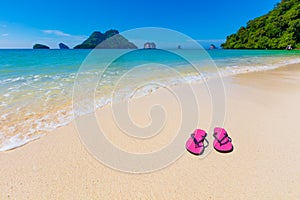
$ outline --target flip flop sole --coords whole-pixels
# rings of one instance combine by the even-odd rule
[[[215,150],[220,153],[229,153],[233,151],[234,150],[233,146],[230,150],[220,150],[215,147],[214,148]]]
[[[194,147],[197,145],[193,142],[195,141],[191,138],[190,137],[186,143],[186,146],[185,146],[187,150],[187,151],[194,155],[199,155],[203,154],[204,150],[204,148],[203,143],[200,143],[198,144],[202,146],[198,147]]]
[[[202,155],[204,151],[204,149],[199,153],[197,153],[193,152],[188,149],[187,150],[188,152],[196,156]]]

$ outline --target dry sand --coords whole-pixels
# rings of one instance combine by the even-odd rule
[[[0,199],[300,199],[300,125],[299,121],[300,107],[300,65],[293,65],[270,71],[245,74],[224,79],[226,95],[226,117],[223,125],[228,131],[233,140],[235,149],[232,153],[224,155],[208,149],[205,157],[201,159],[186,152],[176,161],[167,167],[151,173],[141,174],[124,173],[110,168],[100,163],[88,152],[77,134],[74,123],[56,130],[39,139],[19,148],[6,152],[0,152]],[[167,90],[163,89],[146,97],[134,99],[129,106],[131,118],[138,124],[144,126],[151,122],[148,111],[149,106],[157,104],[163,105],[166,112],[166,121],[160,133],[153,137],[143,140],[130,137],[121,133],[114,123],[113,116],[109,107],[98,110],[97,115],[99,123],[113,144],[126,151],[143,153],[155,151],[166,145],[175,137],[174,132],[180,125],[180,108],[176,100]],[[212,114],[212,107],[209,103],[210,97],[203,84],[193,84],[196,91],[197,98],[201,100],[199,105],[200,113],[199,127],[209,130]],[[184,86],[178,86],[174,90],[185,91]],[[87,124],[86,132],[91,131]]]

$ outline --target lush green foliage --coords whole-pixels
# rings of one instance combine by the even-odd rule
[[[42,44],[35,44],[33,47],[33,49],[51,49],[47,46]]]
[[[223,48],[244,49],[266,49],[264,48],[273,49],[279,49],[286,48],[289,44],[294,48],[300,48],[300,0],[282,0],[280,4],[279,2],[272,11],[265,15],[257,18],[248,22],[246,27],[241,27],[236,34],[228,35],[226,42],[222,46]]]
[[[104,33],[104,34],[100,32],[97,31],[93,32],[91,36],[81,44],[74,47],[76,49],[91,49],[95,48],[108,49],[133,49],[137,48],[134,44],[130,42],[125,38],[121,35],[119,33],[117,30],[109,30]]]

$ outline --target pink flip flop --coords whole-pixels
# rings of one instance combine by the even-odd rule
[[[204,139],[208,145],[208,141],[205,138],[207,134],[204,130],[198,129],[196,129],[192,135],[191,133],[191,137],[187,140],[186,145],[186,149],[192,154],[197,155],[201,155],[204,151],[204,149],[208,146],[204,146]]]
[[[214,129],[214,133],[213,135],[215,139],[213,144],[216,151],[223,153],[228,153],[233,151],[232,139],[229,137],[225,129],[221,128],[216,128]]]

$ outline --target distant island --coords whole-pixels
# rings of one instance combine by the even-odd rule
[[[137,49],[137,46],[131,42],[129,42],[126,38],[119,34],[119,32],[120,31],[111,29],[103,33],[102,33],[98,31],[93,32],[89,38],[84,41],[80,44],[75,46],[74,49],[95,49],[93,48],[102,49]],[[32,49],[49,49],[51,48],[47,46],[42,44],[35,44]],[[58,44],[60,50],[61,49],[69,49],[69,47],[63,43]]]
[[[282,0],[280,3],[276,4],[274,9],[267,14],[257,18],[248,22],[246,27],[241,27],[238,32],[227,37],[226,42],[221,45],[224,49],[284,49],[288,46],[295,48],[300,48],[300,7],[299,0]]]
[[[75,49],[92,49],[96,48],[101,49],[136,49],[137,47],[136,45],[128,41],[126,38],[119,34],[119,32],[120,31],[111,29],[112,30],[109,30],[104,33],[102,33],[98,31],[93,32],[91,36],[81,44],[78,45],[73,48]]]
[[[60,43],[59,46],[60,49],[70,49],[68,46],[63,43]]]
[[[47,46],[42,44],[35,44],[33,47],[33,49],[49,49],[51,48]]]
[[[156,44],[153,42],[146,42],[144,45],[144,49],[156,49]]]
[[[211,50],[217,49],[217,47],[213,44],[211,44],[209,48]]]

